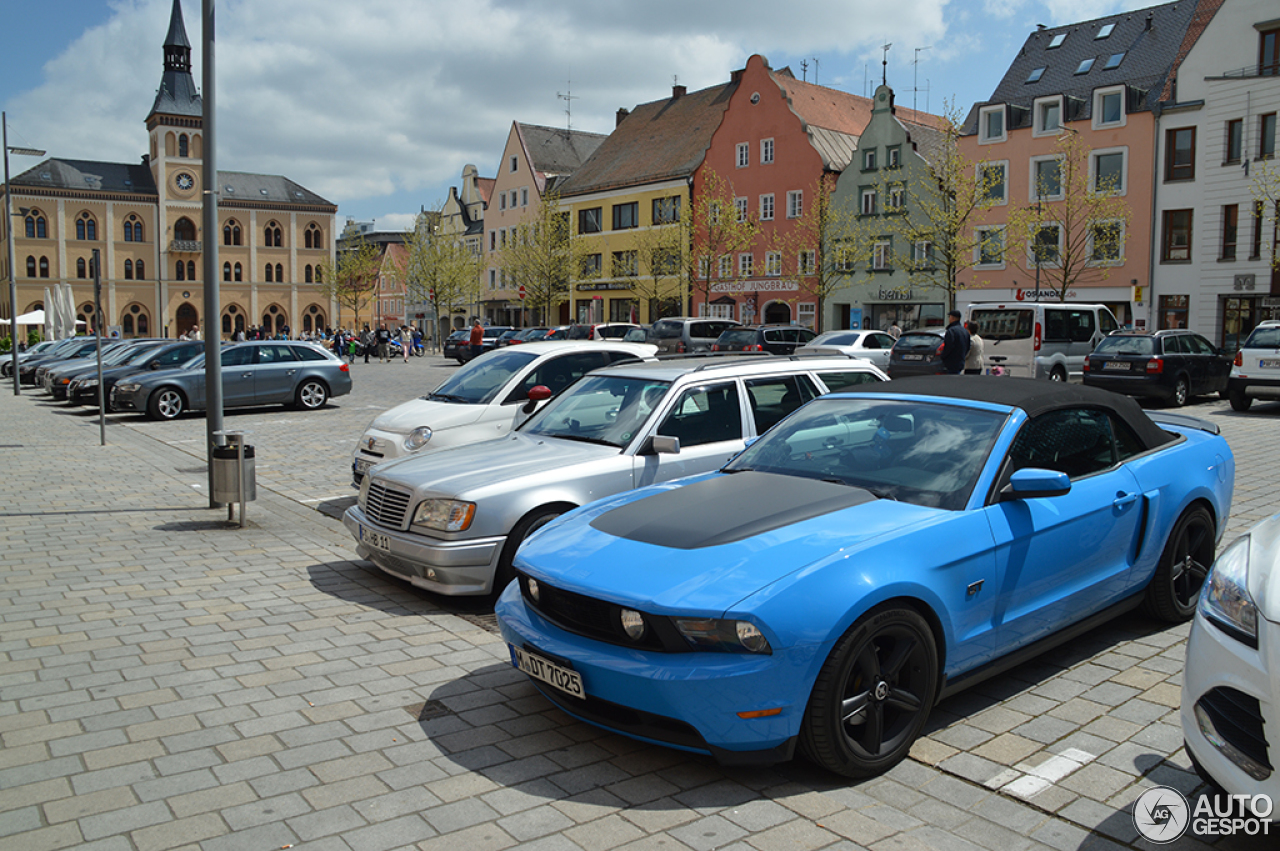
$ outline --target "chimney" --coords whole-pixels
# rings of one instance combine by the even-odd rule
[[[678,85],[673,85],[672,94],[672,99],[677,99],[683,96],[687,93],[687,86],[676,84]]]
[[[1152,27],[1153,19],[1153,13],[1148,13],[1145,19],[1145,30],[1150,31]]]
[[[620,126],[623,121],[630,115],[629,110],[625,108],[619,108],[616,114],[615,127]]]

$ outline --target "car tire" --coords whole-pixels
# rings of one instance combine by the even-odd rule
[[[1193,616],[1201,589],[1214,559],[1216,543],[1216,529],[1212,514],[1202,505],[1193,505],[1178,518],[1171,531],[1159,560],[1155,574],[1146,591],[1144,606],[1149,615],[1171,623],[1185,622]]]
[[[1250,409],[1253,399],[1241,391],[1228,391],[1228,398],[1232,409],[1237,412],[1246,412]]]
[[[801,726],[798,744],[806,757],[821,767],[846,777],[859,778],[881,774],[905,758],[927,720],[937,693],[939,662],[934,636],[926,620],[911,607],[888,604],[869,612],[851,626],[836,644],[817,677]]]
[[[305,380],[298,388],[295,395],[295,407],[306,410],[314,410],[323,407],[329,399],[329,392],[327,386],[321,381],[314,379]]]
[[[496,599],[515,577],[513,561],[519,546],[534,532],[569,510],[572,506],[545,506],[531,512],[519,521],[507,537],[497,565],[490,595]]]
[[[1190,395],[1189,382],[1185,376],[1181,376],[1176,379],[1174,387],[1169,400],[1169,404],[1174,407],[1182,407],[1188,402]]]
[[[152,393],[148,400],[147,407],[148,414],[152,419],[163,420],[174,420],[183,413],[187,406],[185,398],[177,388],[171,387],[162,387]]]
[[[1049,375],[1049,381],[1064,383],[1068,381],[1068,377],[1065,370],[1060,365],[1052,369]]]

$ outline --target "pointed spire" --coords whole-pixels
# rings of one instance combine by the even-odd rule
[[[148,116],[148,122],[158,113],[199,118],[202,114],[202,104],[191,71],[191,47],[186,33],[180,0],[173,0],[173,4],[169,29],[163,48],[164,58],[164,71],[151,112]]]

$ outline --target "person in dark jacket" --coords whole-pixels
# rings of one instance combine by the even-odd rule
[[[951,374],[959,374],[963,372],[970,345],[969,335],[961,323],[961,314],[959,310],[952,309],[949,315],[950,321],[946,328],[940,357],[944,368]]]

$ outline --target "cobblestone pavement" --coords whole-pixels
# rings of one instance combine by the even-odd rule
[[[349,537],[332,515],[351,502],[349,459],[353,442],[375,412],[432,388],[455,368],[438,357],[354,367],[356,391],[315,413],[266,408],[227,414],[225,427],[245,430],[257,450],[258,497],[243,529],[226,523],[226,510],[206,507],[203,418],[161,424],[126,416],[109,418],[106,447],[100,446],[97,418],[32,392],[0,394],[3,519],[0,536],[0,851],[75,848],[111,851],[308,849],[328,851],[538,849],[875,849],[1144,849],[1125,808],[1149,785],[1199,788],[1182,747],[1177,712],[1186,629],[1128,617],[940,705],[909,760],[874,781],[846,782],[799,762],[765,769],[726,769],[705,758],[638,743],[580,724],[553,709],[509,665],[506,650],[474,603],[438,599],[388,578],[356,558]],[[1188,409],[1221,425],[1237,456],[1237,482],[1228,539],[1280,507],[1272,482],[1280,452],[1280,405],[1258,405],[1245,416],[1214,400]],[[1272,849],[1276,839],[1220,841],[1217,848]],[[1173,848],[1206,847],[1186,837]]]

